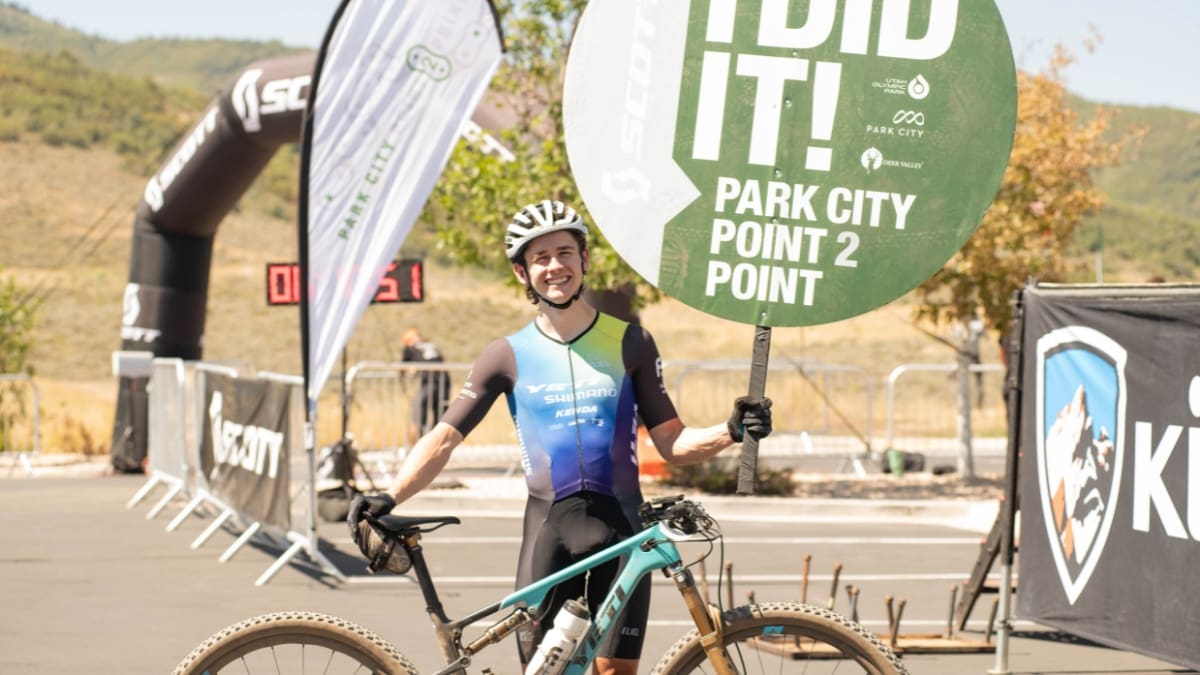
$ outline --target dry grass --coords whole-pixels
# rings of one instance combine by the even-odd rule
[[[127,280],[134,210],[145,180],[121,171],[114,154],[17,142],[0,144],[0,164],[8,189],[0,193],[0,269],[23,287],[49,291],[40,312],[33,361],[42,398],[44,448],[48,451],[103,452],[109,442],[117,388],[111,373],[111,352],[121,347],[119,332],[123,289]],[[224,220],[216,237],[205,334],[206,360],[248,360],[258,369],[294,374],[300,373],[299,310],[265,305],[264,263],[296,260],[295,224],[240,206]],[[490,339],[514,331],[530,319],[533,310],[515,290],[479,271],[428,265],[426,269],[427,303],[369,307],[348,347],[349,360],[399,360],[398,333],[413,324],[439,343],[449,361],[470,362]],[[772,336],[772,363],[808,360],[857,366],[880,381],[894,365],[907,362],[948,362],[952,353],[912,325],[910,307],[904,299],[858,318],[818,327],[774,329]],[[644,310],[641,321],[652,331],[666,360],[739,359],[749,363],[754,328],[709,316],[671,299]],[[321,405],[321,420],[337,420],[336,406],[331,397]],[[984,361],[996,361],[995,344],[985,345]]]

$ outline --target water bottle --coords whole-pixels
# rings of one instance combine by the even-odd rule
[[[556,675],[563,671],[578,641],[586,631],[590,623],[590,614],[585,604],[573,599],[568,599],[555,617],[553,627],[546,634],[537,648],[526,670],[524,675]]]

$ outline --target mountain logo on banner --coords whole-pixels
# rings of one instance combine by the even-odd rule
[[[1036,368],[1037,462],[1039,495],[1050,548],[1062,586],[1071,605],[1080,597],[1101,557],[1116,512],[1124,460],[1125,413],[1127,389],[1125,375],[1126,351],[1108,336],[1085,326],[1069,326],[1052,331],[1038,339]]]

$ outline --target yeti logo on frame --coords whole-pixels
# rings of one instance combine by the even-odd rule
[[[1102,554],[1113,521],[1118,500],[1124,454],[1126,392],[1125,372],[1126,352],[1119,344],[1100,332],[1084,326],[1069,326],[1049,332],[1037,341],[1036,423],[1038,484],[1043,515],[1058,574],[1069,601],[1073,606],[1083,591]]]

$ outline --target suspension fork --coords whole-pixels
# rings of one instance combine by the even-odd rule
[[[667,568],[666,572],[672,578],[686,605],[699,633],[701,643],[717,675],[735,675],[736,671],[723,646],[723,624],[718,610],[706,602],[697,588],[691,571],[683,566],[681,562],[675,562]]]

